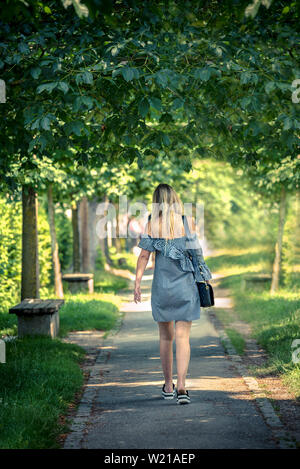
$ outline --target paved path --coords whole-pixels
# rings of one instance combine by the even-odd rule
[[[93,401],[88,414],[83,413],[84,419],[88,421],[81,439],[76,445],[83,448],[129,449],[133,448],[148,449],[257,448],[276,448],[276,444],[248,389],[231,362],[225,355],[218,334],[209,319],[204,309],[200,320],[193,322],[191,332],[191,359],[186,387],[190,390],[192,404],[185,406],[176,405],[176,400],[164,401],[161,397],[161,388],[163,379],[159,357],[158,332],[157,324],[152,319],[150,304],[151,271],[147,270],[143,282],[142,304],[137,305],[130,301],[124,304],[125,315],[120,332],[104,340],[103,349],[97,362],[98,370],[89,384],[88,391]],[[174,361],[174,370],[176,373],[176,361]]]

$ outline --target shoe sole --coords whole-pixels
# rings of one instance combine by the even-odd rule
[[[188,396],[182,395],[182,397],[177,397],[177,404],[182,405],[190,404],[191,400]]]
[[[162,392],[162,397],[167,400],[169,400],[174,399],[175,395],[176,394],[163,394]]]

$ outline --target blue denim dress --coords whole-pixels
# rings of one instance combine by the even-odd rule
[[[163,322],[175,320],[192,321],[200,318],[200,301],[197,286],[194,280],[200,281],[212,279],[211,273],[203,258],[203,252],[196,233],[176,238],[167,240],[163,238],[153,238],[147,234],[143,234],[138,245],[141,248],[151,252],[155,251],[155,266],[151,292],[151,296],[152,316],[155,321]],[[193,264],[190,258],[192,248],[196,254],[200,270],[195,272]],[[186,233],[189,233],[186,218],[184,221]]]

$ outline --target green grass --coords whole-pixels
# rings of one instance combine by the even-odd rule
[[[83,381],[82,373],[78,365],[85,353],[79,346],[62,343],[59,339],[54,340],[44,337],[28,338],[7,343],[7,355],[6,364],[0,364],[0,449],[41,448],[54,448],[59,447],[58,438],[59,434],[65,430],[59,422],[59,416],[65,412],[69,404],[74,398],[74,394],[81,389]]]
[[[124,251],[120,253],[117,252],[115,247],[111,247],[109,251],[110,252],[110,256],[113,262],[113,266],[116,268],[123,269],[127,269],[133,273],[135,273],[137,261],[137,259],[136,255],[131,252],[128,252]],[[118,261],[120,258],[125,259],[125,263],[120,265],[119,266]]]
[[[220,282],[220,287],[229,288],[234,299],[235,311],[240,319],[251,325],[254,337],[267,352],[269,357],[268,363],[264,369],[257,370],[257,373],[281,375],[284,380],[295,393],[300,398],[300,365],[292,363],[292,355],[291,344],[294,339],[300,338],[300,305],[299,284],[290,291],[283,286],[274,296],[269,293],[270,284],[258,285],[254,283],[248,283],[245,292],[241,288],[243,277],[251,272],[269,272],[270,264],[270,257],[268,249],[258,247],[255,249],[229,252],[220,256],[212,257],[207,261],[213,272],[223,273],[224,277]],[[228,320],[225,326],[229,327]]]
[[[0,338],[7,335],[12,336],[16,336],[17,334],[17,319],[16,315],[8,314],[8,313],[7,309],[4,309],[0,310]]]
[[[229,328],[225,328],[225,330],[231,342],[238,354],[243,355],[245,352],[245,341],[243,337],[239,332],[234,329]]]
[[[66,303],[60,310],[60,336],[65,336],[69,331],[86,330],[91,330],[95,329],[109,331],[114,325],[119,315],[120,300],[119,297],[113,294],[95,293],[91,295],[84,294],[71,295],[66,295]]]
[[[95,292],[100,293],[116,293],[120,290],[128,288],[128,280],[124,278],[115,275],[106,271],[102,270],[100,271],[96,271],[94,277],[94,288]]]

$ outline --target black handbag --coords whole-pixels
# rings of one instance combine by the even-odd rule
[[[195,282],[197,286],[200,300],[200,306],[205,307],[210,307],[214,305],[214,294],[213,289],[209,282],[206,280],[200,281],[196,281],[196,279],[195,278]],[[204,278],[201,272],[201,267],[199,266],[196,254],[192,248],[191,250],[192,254],[193,255],[189,256],[193,264],[195,273],[196,271],[200,272],[200,275]],[[188,225],[188,223],[186,223],[186,230],[189,238],[190,237],[191,237],[190,231]],[[182,216],[183,220],[184,223],[184,216]]]
[[[207,282],[209,281],[205,281],[197,282],[196,280],[196,286],[197,284],[200,300],[200,305],[203,307],[209,307],[214,305],[214,294],[212,286]]]

